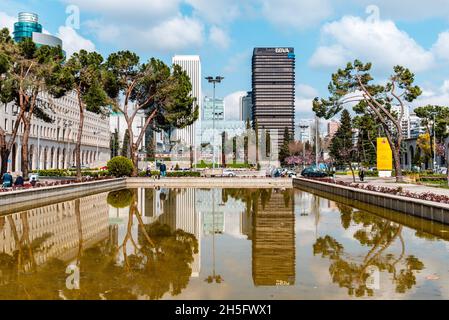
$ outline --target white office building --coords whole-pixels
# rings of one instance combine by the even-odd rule
[[[76,94],[73,92],[57,100],[46,93],[39,94],[38,103],[45,106],[53,122],[48,123],[34,117],[32,117],[28,150],[30,159],[29,170],[46,169],[65,169],[75,165],[75,146],[79,122],[79,109]],[[81,162],[83,166],[97,167],[105,164],[110,157],[110,146],[109,117],[96,114],[86,111],[81,146]],[[0,125],[5,130],[7,142],[9,140],[17,117],[18,107],[13,103],[2,106],[0,114]],[[14,173],[20,172],[22,137],[24,129],[21,122],[8,162],[8,170]]]
[[[192,125],[183,129],[176,129],[173,134],[174,140],[180,143],[193,146],[196,148],[196,135],[199,127],[200,128],[202,116],[201,112],[202,108],[202,90],[201,86],[202,80],[201,63],[199,55],[175,55],[172,60],[173,65],[177,65],[181,66],[183,70],[185,70],[190,78],[192,86],[192,96],[196,99],[196,103],[199,107],[199,116],[197,121]],[[196,152],[195,157],[196,159]]]

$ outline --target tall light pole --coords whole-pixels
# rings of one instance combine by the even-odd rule
[[[315,144],[316,144],[315,148],[316,158],[315,160],[316,164],[316,168],[318,171],[319,161],[319,126],[319,119],[316,115],[316,131],[315,136],[316,134],[315,140]]]
[[[225,79],[223,78],[225,77],[217,76],[214,78],[211,76],[204,78],[209,81],[208,82],[213,84],[213,132],[213,169],[215,169],[216,159],[216,152],[215,147],[216,149],[215,132],[215,99],[216,99],[215,95],[216,89],[216,85],[217,83],[221,83],[221,81]]]
[[[434,112],[433,115],[433,169],[435,173],[436,171],[436,163],[437,165],[436,156],[436,116]]]

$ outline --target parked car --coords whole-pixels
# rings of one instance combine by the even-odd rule
[[[225,169],[224,168],[222,175],[224,177],[235,177],[236,175],[236,173],[232,171]]]
[[[301,172],[301,176],[306,177],[319,178],[323,178],[328,176],[327,173],[326,173],[322,171],[318,171],[311,168],[306,168]]]

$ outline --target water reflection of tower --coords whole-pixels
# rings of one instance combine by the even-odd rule
[[[287,198],[285,192],[291,193],[291,189],[283,192],[273,190],[269,201],[263,201],[264,194],[260,196],[255,204],[253,212],[253,229],[252,250],[253,254],[252,263],[253,281],[256,286],[293,285],[295,282],[295,221],[293,195]]]
[[[189,188],[191,189],[183,189],[178,192],[176,196],[176,229],[181,229],[186,232],[193,234],[196,238],[198,242],[198,254],[194,254],[194,260],[191,265],[192,271],[192,277],[199,277],[201,266],[201,234],[200,230],[201,226],[201,218],[199,214],[197,214],[195,206],[196,202],[196,196],[195,189]]]

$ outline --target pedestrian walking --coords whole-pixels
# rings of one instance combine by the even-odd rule
[[[160,172],[162,177],[165,177],[166,175],[167,168],[165,163],[162,163],[160,167]]]
[[[359,177],[361,182],[364,182],[365,172],[363,167],[361,167],[359,171]]]

